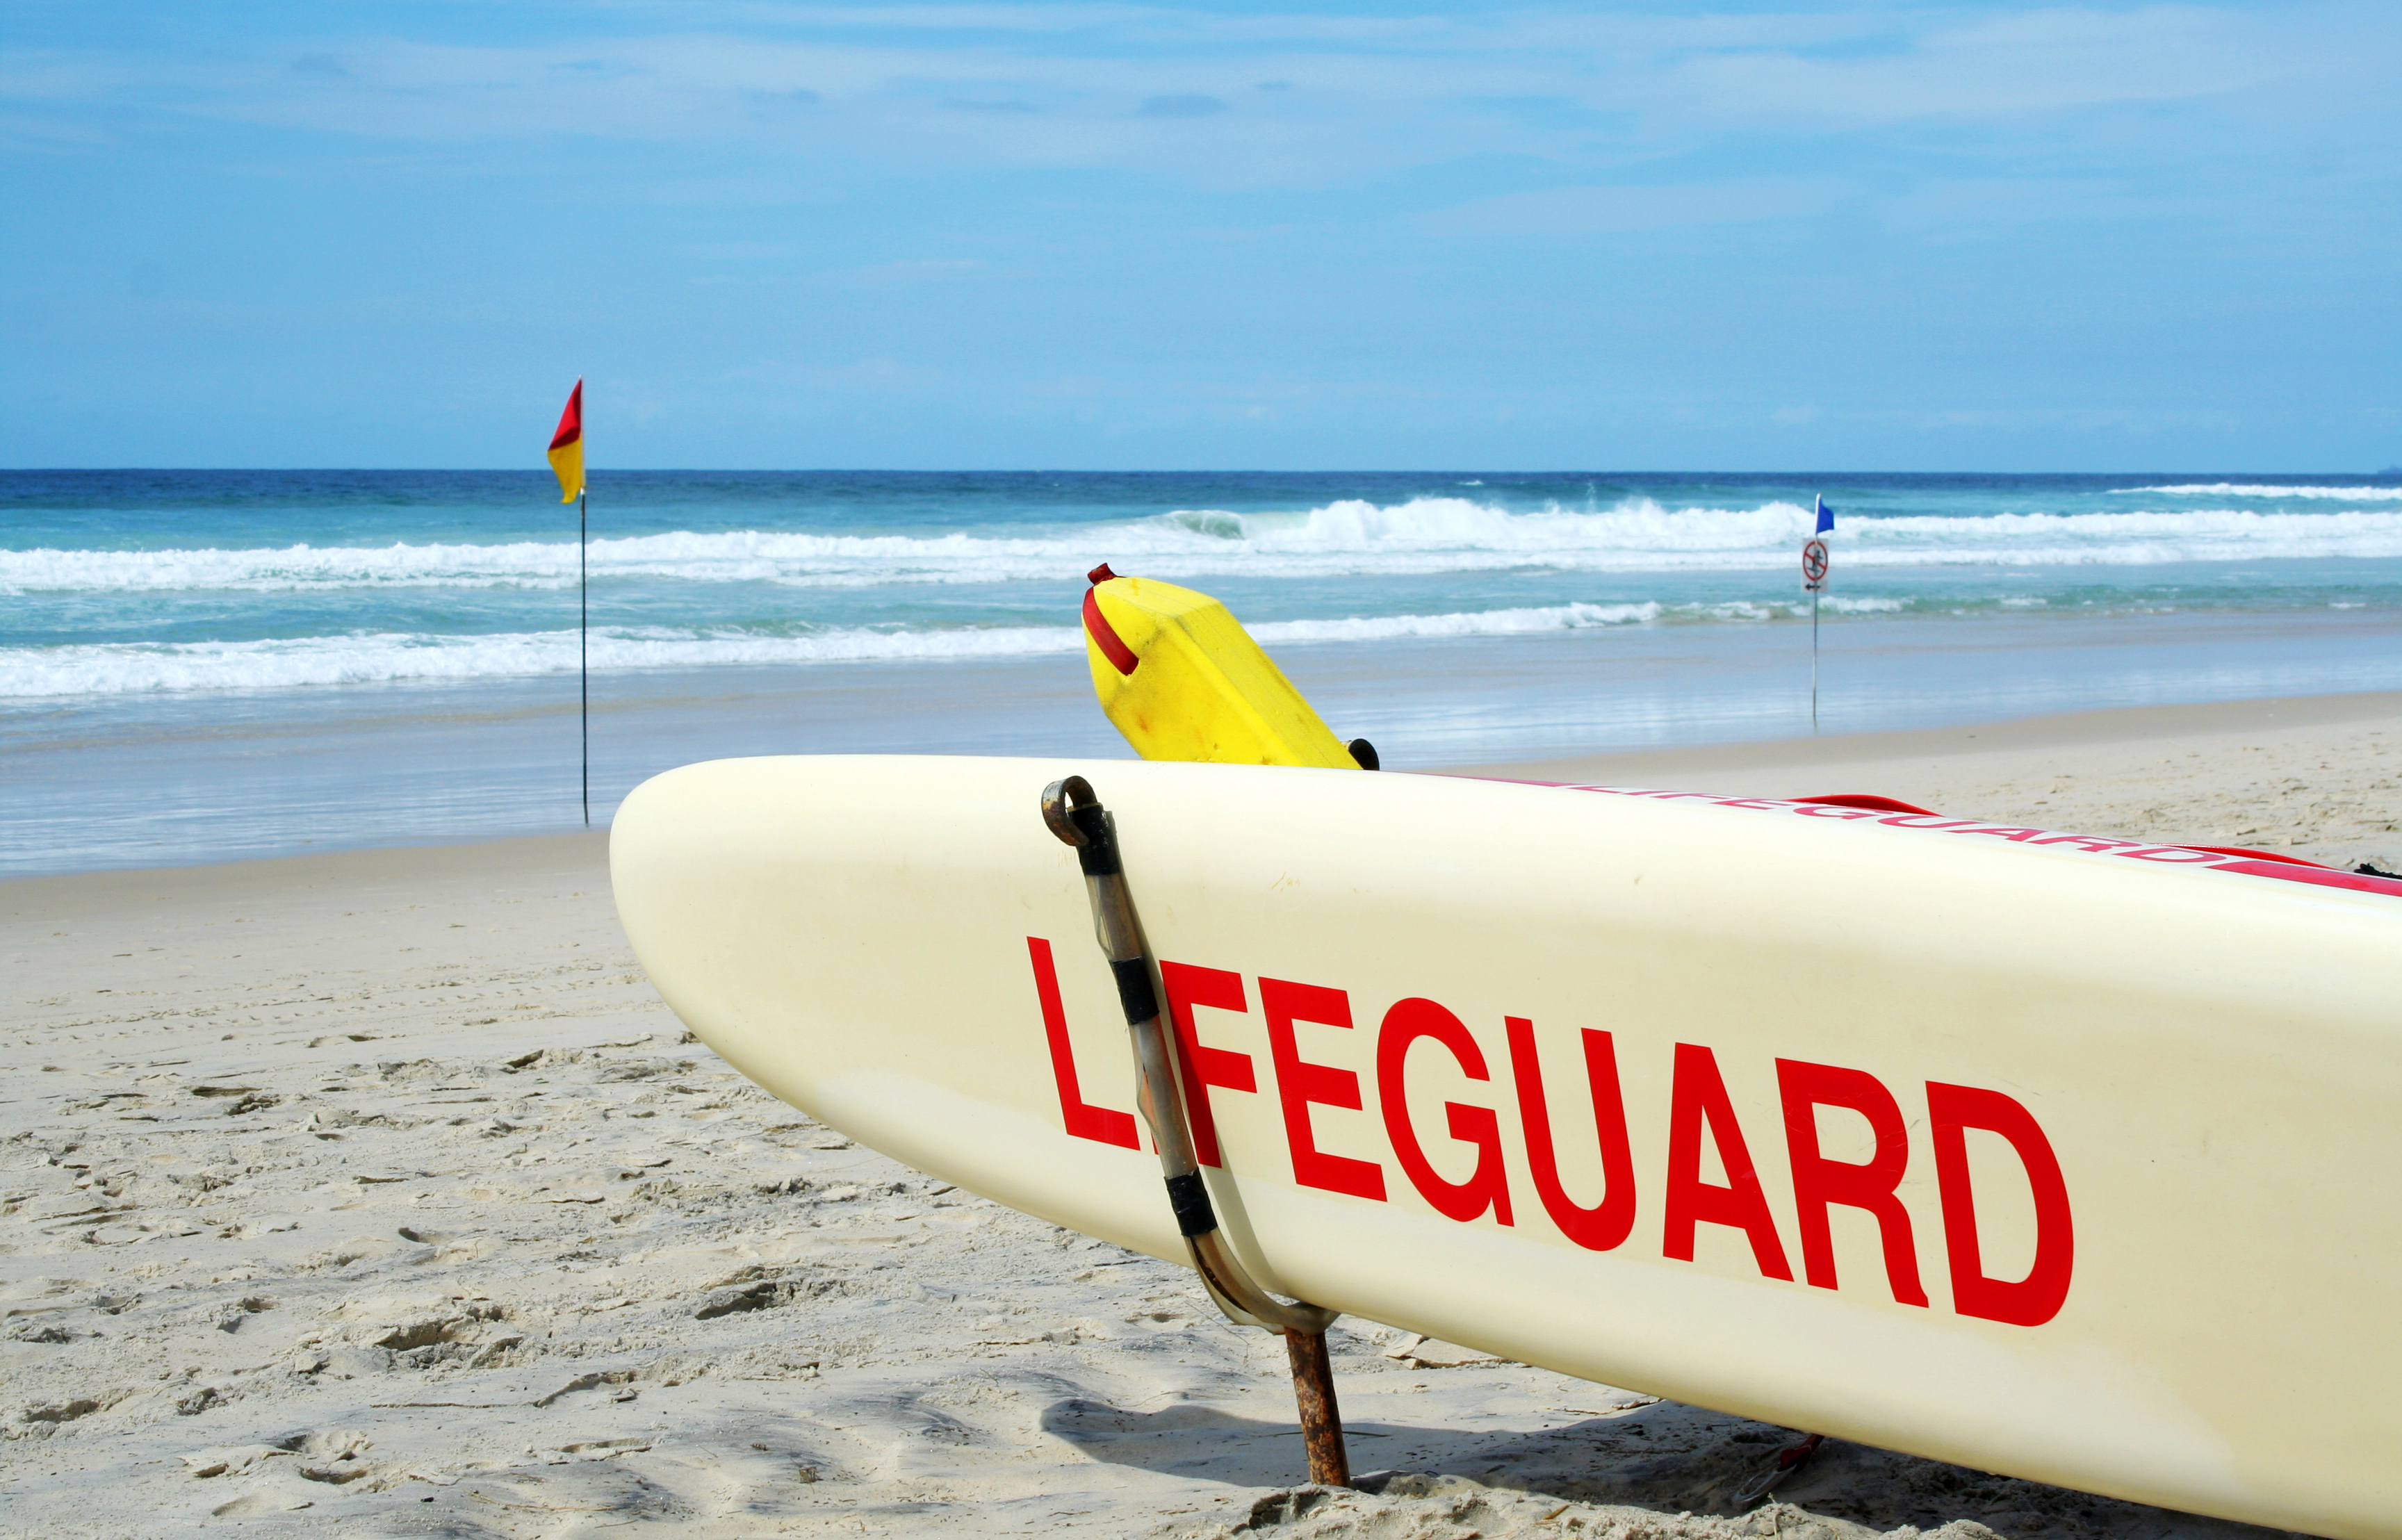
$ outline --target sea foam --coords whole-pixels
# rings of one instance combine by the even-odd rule
[[[2286,499],[2334,501],[2381,502],[2402,501],[2402,488],[2313,486],[2290,486],[2223,483],[2174,485],[2120,489],[2127,493],[2148,493],[2171,495],[2205,495],[2263,500]]]
[[[769,531],[679,531],[592,541],[588,556],[594,576],[808,587],[1070,581],[1098,558],[1140,574],[1177,580],[1409,576],[1526,569],[1566,571],[1753,571],[1788,567],[1811,526],[1810,510],[1779,501],[1750,508],[1669,510],[1643,498],[1605,509],[1513,512],[1466,498],[1429,497],[1387,505],[1351,499],[1286,515],[1186,510],[1119,524],[1058,527],[1028,535],[849,536]],[[1848,568],[2131,566],[2266,558],[2402,556],[2402,508],[2274,511],[2207,507],[2072,514],[2025,513],[1843,518],[1834,534],[1838,562]],[[0,551],[0,593],[567,588],[578,581],[578,550],[572,541],[220,549]],[[2402,489],[2195,488],[2154,491],[2348,498],[2364,502],[2402,501]]]
[[[476,635],[384,633],[231,641],[89,644],[0,649],[0,697],[46,697],[412,681],[439,683],[573,673],[578,668],[578,634],[573,630]],[[997,626],[944,628],[832,627],[795,637],[702,628],[603,626],[591,634],[590,665],[598,672],[750,665],[795,667],[834,663],[955,661],[1081,652],[1084,642],[1076,626]],[[1251,625],[1250,633],[1266,647],[1415,639],[1523,636],[1663,622],[1758,621],[1807,613],[1800,600],[1786,604],[1750,602],[1571,604],[1444,613],[1288,620]],[[1865,613],[1903,608],[1899,600],[1866,597],[1830,601],[1830,607]]]

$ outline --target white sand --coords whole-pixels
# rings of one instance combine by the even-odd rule
[[[15,882],[0,887],[7,1055],[0,1073],[0,1534],[52,1537],[331,1531],[352,1535],[1192,1534],[1396,1536],[1854,1534],[1892,1529],[2121,1537],[2266,1533],[1833,1443],[1761,1509],[1732,1516],[1729,1502],[1790,1433],[1456,1353],[1360,1321],[1337,1328],[1334,1355],[1357,1470],[1402,1472],[1374,1495],[1303,1490],[1280,1344],[1218,1321],[1187,1273],[992,1206],[867,1153],[754,1090],[684,1036],[643,982],[614,924],[597,836]],[[2393,866],[2402,698],[2366,696],[2084,716],[1954,732],[1570,761],[1543,776],[1783,794],[1873,790],[1946,810],[2111,833],[2251,844]]]

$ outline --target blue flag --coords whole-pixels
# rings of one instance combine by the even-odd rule
[[[1834,525],[1834,510],[1826,503],[1822,495],[1816,498],[1815,510],[1815,532],[1822,534],[1830,531]]]

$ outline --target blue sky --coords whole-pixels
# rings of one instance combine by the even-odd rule
[[[587,375],[596,466],[2372,470],[2402,461],[2402,7],[2383,6],[1574,6],[460,3],[192,6],[11,0],[0,32],[0,464],[536,466],[567,384]]]

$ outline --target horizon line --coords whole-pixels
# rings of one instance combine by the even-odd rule
[[[590,468],[587,475],[595,480],[613,475],[1119,475],[1148,476],[1406,475],[1837,477],[1851,476],[2254,476],[2289,478],[2312,475],[2402,478],[2402,463],[2373,470],[2325,467],[2304,469],[2134,467],[2036,471],[1973,468],[1936,470],[1804,467],[1757,469],[1677,467],[1646,468],[1445,466],[1387,468],[1346,466],[1307,468],[908,466],[826,466],[742,467],[696,465]],[[555,474],[546,466],[409,465],[108,465],[47,466],[0,466],[0,474],[507,474],[549,479]]]

